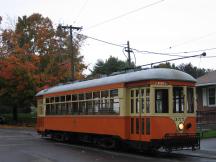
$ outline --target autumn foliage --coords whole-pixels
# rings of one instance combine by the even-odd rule
[[[34,97],[37,92],[45,87],[48,87],[60,83],[70,81],[71,75],[71,45],[69,42],[69,36],[67,32],[55,27],[54,29],[52,21],[48,18],[46,18],[39,14],[35,14],[28,16],[18,17],[18,20],[16,24],[15,30],[9,29],[5,29],[1,32],[0,45],[0,103],[3,104],[8,105],[16,109],[21,109],[25,107],[30,107],[30,105],[34,104]],[[74,37],[72,49],[73,47],[75,61],[76,71],[75,75],[77,80],[83,78],[82,72],[86,67],[83,62],[83,57],[79,54],[79,50],[82,40],[80,37]]]

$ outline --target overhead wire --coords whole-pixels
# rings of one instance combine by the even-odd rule
[[[140,53],[151,54],[165,55],[172,56],[178,56],[178,58],[171,59],[162,61],[154,62],[156,63],[151,63],[139,66],[138,67],[146,66],[150,65],[152,66],[154,64],[164,62],[172,61],[188,58],[194,57],[195,59],[197,56],[201,56],[198,58],[202,59],[200,58],[215,58],[216,56],[216,55],[214,56],[208,56],[202,57],[206,50],[207,51],[216,50],[216,47],[212,47],[214,48],[210,48],[195,50],[187,51],[171,53],[163,53],[155,52],[151,51],[139,50],[135,48],[129,48],[133,51],[133,50]],[[126,48],[124,45],[114,43],[106,41],[100,39],[85,35],[81,34],[78,35],[81,35],[87,38],[104,43],[110,45],[123,48],[123,50]],[[204,52],[200,55],[201,54],[197,55],[184,56],[182,55],[175,55],[178,54],[187,54],[196,53],[199,52]],[[135,61],[135,66],[136,64],[136,57],[134,52],[133,52]],[[123,53],[124,54],[126,58],[128,58],[124,52],[124,50]]]
[[[126,58],[128,59],[127,55],[125,53],[125,46],[122,50],[123,53]]]
[[[135,67],[136,65],[136,57],[134,52],[132,52],[134,56],[135,62]]]
[[[119,47],[124,48],[125,46],[118,44],[106,41],[96,38],[82,34],[79,34],[77,35],[81,35],[87,38],[97,41],[107,44]]]
[[[184,57],[182,55],[178,55],[174,53],[168,53],[156,52],[143,50],[139,50],[134,48],[130,48],[133,50],[139,53],[144,54],[153,54],[160,55],[173,56]],[[183,54],[181,53],[180,53],[178,54]]]
[[[85,1],[78,12],[78,13],[74,22],[75,24],[82,13],[84,9],[88,2],[88,0],[85,0]]]
[[[118,44],[106,41],[96,38],[82,34],[78,34],[81,35],[87,38],[97,41],[111,45],[119,47],[124,48],[125,46]],[[175,55],[167,53],[160,53],[149,51],[140,50],[133,48],[129,48],[132,50],[136,51],[140,53],[146,53],[150,54],[165,55],[172,56],[176,56],[183,57],[180,55]]]
[[[206,58],[216,58],[216,56],[205,56],[207,57],[203,57]]]
[[[171,59],[159,61],[155,62],[142,65],[137,66],[140,67],[147,66],[151,65],[152,67],[152,65],[160,63],[173,61],[183,59],[195,57],[196,57],[200,56],[198,57],[205,56],[206,56],[206,53],[204,52],[201,54],[188,56],[182,57]]]
[[[172,56],[185,57],[187,56],[179,55],[176,54],[186,54],[195,53],[207,51],[216,50],[216,47],[212,47],[214,48],[209,48],[196,50],[186,51],[179,52],[167,53],[158,52],[150,51],[143,50],[139,50],[135,48],[130,48],[130,49],[135,51],[139,53],[148,54],[152,54],[163,55]],[[90,39],[104,43],[118,47],[125,48],[125,46],[123,45],[114,43],[107,41],[96,38],[82,34],[78,34]]]
[[[209,37],[216,34],[216,32],[213,32],[200,36],[199,37],[188,40],[181,43],[178,43],[171,46],[167,48],[163,49],[162,48],[162,52],[164,50],[172,49],[172,48],[180,46],[191,43],[192,42],[204,39],[204,38]]]
[[[163,2],[164,1],[166,0],[160,0],[155,2],[141,7],[130,11],[122,14],[118,16],[111,18],[95,24],[88,27],[86,30],[100,26],[115,20],[118,19],[119,19],[126,16],[134,13],[144,9],[155,5]]]
[[[128,57],[125,53],[125,51],[126,47],[125,46],[122,50],[123,53],[126,58],[128,59]],[[134,62],[136,66],[136,57],[134,52],[132,50],[132,52],[134,56]]]

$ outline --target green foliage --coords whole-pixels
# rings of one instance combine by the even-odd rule
[[[93,77],[97,77],[101,75],[109,75],[114,72],[121,71],[129,68],[128,63],[120,60],[119,59],[112,56],[110,56],[107,60],[103,61],[104,60],[98,60],[93,69],[90,76]],[[170,68],[179,70],[185,72],[189,74],[195,78],[197,78],[207,73],[213,71],[210,69],[199,68],[195,66],[194,67],[191,63],[185,64],[183,63],[179,65],[172,64],[169,62],[165,62],[167,63],[162,63],[156,66],[153,67],[156,68]],[[132,64],[131,68],[136,67],[134,66],[136,65]]]
[[[186,64],[180,64],[177,68],[177,69],[185,72],[191,75],[195,78],[197,78],[211,71],[210,69],[199,68],[195,66],[194,66],[190,63]]]
[[[207,73],[213,71],[209,69],[199,68],[197,67],[192,65],[191,63],[185,64],[183,63],[177,66],[174,64],[170,64],[168,61],[167,63],[163,63],[158,65],[159,66],[154,66],[154,68],[170,68],[179,70],[185,72],[189,74],[195,78],[197,78]]]
[[[79,51],[83,38],[79,36],[73,38],[73,45],[70,44],[69,37],[69,33],[59,28],[55,29],[52,22],[49,18],[36,13],[29,16],[25,16],[19,17],[14,30],[8,29],[3,30],[0,36],[0,103],[8,107],[13,108],[14,118],[18,111],[25,112],[35,101],[35,94],[40,90],[58,83],[68,81],[71,76],[71,67],[75,65],[76,67],[76,74],[75,72],[76,79],[81,79],[84,77],[82,73],[86,67],[83,62],[83,56],[80,55]],[[73,51],[74,61],[74,65],[71,65],[71,51]]]
[[[19,116],[18,123],[21,124],[34,125],[36,122],[36,114],[28,113],[19,113]],[[14,120],[13,122],[13,118],[12,114],[2,114],[1,117],[2,115],[5,119],[5,124],[13,124]]]
[[[104,61],[102,60],[98,60],[94,67],[93,66],[93,70],[91,72],[91,76],[98,77],[96,76],[105,75],[109,75],[113,73],[114,72],[121,71],[129,68],[129,67],[128,63],[124,61],[120,60],[116,57],[110,56],[109,58]],[[131,67],[130,68],[132,68],[136,66],[132,63]]]

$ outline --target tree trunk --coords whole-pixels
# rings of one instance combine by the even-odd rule
[[[16,123],[17,123],[18,119],[18,110],[17,112],[18,108],[17,105],[14,105],[13,108],[13,122]]]

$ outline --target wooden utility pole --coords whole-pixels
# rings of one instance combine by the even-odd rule
[[[69,30],[70,34],[70,43],[71,57],[71,80],[74,81],[75,79],[75,69],[74,58],[74,54],[75,52],[73,46],[73,30],[77,30],[77,31],[82,29],[82,27],[75,27],[71,25],[67,26],[69,25],[65,26],[59,25],[59,27],[66,30],[66,29]]]
[[[130,44],[128,40],[127,42],[127,48],[126,46],[125,50],[128,54],[128,61],[129,69],[131,66],[131,58],[130,53],[133,52],[130,48]]]

